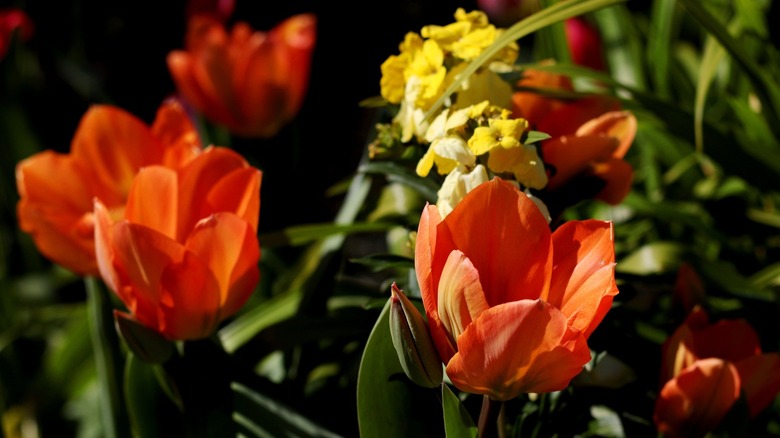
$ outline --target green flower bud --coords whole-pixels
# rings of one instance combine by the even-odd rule
[[[405,374],[416,384],[424,387],[433,388],[440,385],[443,379],[442,362],[433,343],[426,324],[421,314],[413,304],[393,282],[391,289],[390,329],[392,341]]]

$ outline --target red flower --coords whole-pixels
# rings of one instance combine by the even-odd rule
[[[229,34],[221,22],[207,15],[195,15],[189,21],[185,51],[172,51],[167,58],[169,69],[179,91],[193,106],[213,122],[225,125],[235,133],[244,136],[269,137],[275,134],[299,112],[307,88],[311,59],[316,37],[316,17],[310,14],[300,14],[287,19],[267,33],[252,30],[245,22],[236,24]]]
[[[602,48],[601,39],[598,30],[581,17],[573,17],[565,21],[565,31],[572,61],[576,64],[588,67],[594,70],[604,71],[604,58]]]
[[[461,390],[488,395],[494,399],[506,400],[526,392],[549,392],[564,389],[590,358],[587,339],[604,317],[618,291],[614,279],[614,254],[611,223],[593,220],[567,222],[552,234],[545,219],[531,200],[509,183],[495,179],[474,188],[443,221],[435,206],[427,206],[421,217],[416,243],[415,264],[432,336],[451,380]]]
[[[45,256],[80,275],[98,275],[98,270],[95,259],[94,240],[93,198],[98,197],[114,217],[121,217],[133,178],[142,167],[157,164],[176,168],[186,163],[200,152],[200,144],[196,131],[178,103],[169,101],[162,104],[151,127],[121,109],[105,105],[94,106],[83,116],[74,136],[69,155],[47,150],[19,162],[16,167],[17,187],[21,198],[16,209],[21,230],[31,234],[38,248]]]
[[[10,9],[0,10],[0,59],[4,58],[12,41],[14,33],[18,31],[18,36],[22,41],[26,41],[30,39],[34,32],[34,25],[26,13],[18,9],[12,8]]]
[[[114,222],[105,205],[97,199],[94,204],[96,253],[101,275],[108,287],[116,293],[137,321],[171,340],[203,338],[211,334],[222,320],[234,314],[250,296],[259,280],[258,262],[260,255],[257,233],[261,172],[247,164],[243,158],[230,149],[210,147],[187,165],[177,170],[159,166],[150,166],[141,170],[134,180],[123,219]]]
[[[755,416],[769,405],[780,390],[780,356],[776,353],[762,353],[758,337],[750,325],[745,320],[721,320],[711,325],[705,311],[697,306],[686,320],[663,345],[661,379],[663,387],[657,399],[654,418],[659,430],[670,436],[702,436],[717,426],[739,396],[740,392],[744,392],[751,415]]]

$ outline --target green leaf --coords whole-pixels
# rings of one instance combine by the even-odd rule
[[[270,398],[238,382],[232,382],[231,387],[235,394],[235,411],[233,415],[234,421],[246,431],[257,437],[302,437],[337,438],[339,436],[276,400]]]
[[[183,432],[177,428],[171,419],[179,417],[176,406],[172,403],[158,384],[155,368],[158,367],[138,359],[132,354],[128,354],[125,366],[124,384],[125,398],[129,420],[134,436],[148,438],[174,436]]]
[[[442,402],[445,433],[447,438],[473,438],[477,436],[478,430],[473,420],[458,398],[452,391],[447,384],[442,384]]]
[[[671,59],[670,47],[672,46],[672,28],[675,23],[675,0],[658,0],[653,2],[650,20],[651,22],[647,37],[647,53],[646,61],[647,65],[651,65],[650,73],[654,84],[654,89],[660,97],[665,98],[669,97],[669,67]]]
[[[609,48],[606,53],[608,64],[613,77],[620,82],[642,90],[647,88],[643,65],[643,60],[645,56],[645,49],[633,16],[628,8],[624,4],[615,7],[599,10],[593,15],[597,22],[601,33],[604,47]]]
[[[389,324],[390,301],[388,299],[369,337],[363,353],[358,376],[357,397],[357,411],[360,436],[366,438],[425,436],[443,436],[443,425],[438,419],[442,418],[441,404],[438,398],[438,391],[420,387],[412,383],[404,374],[392,342]]]
[[[345,235],[361,233],[385,231],[397,225],[391,223],[373,222],[359,222],[361,223],[341,224],[326,223],[318,224],[310,224],[294,226],[285,229],[279,232],[262,235],[259,238],[262,246],[267,247],[273,247],[285,245],[299,246],[311,243],[315,241],[337,235]]]
[[[723,48],[712,38],[707,38],[704,51],[700,65],[696,91],[694,110],[694,117],[695,143],[696,149],[700,154],[704,151],[703,146],[704,142],[702,125],[707,94],[710,86],[716,74],[718,68],[725,54]]]
[[[618,262],[616,266],[616,271],[622,273],[638,275],[649,275],[675,272],[681,263],[685,248],[683,245],[673,242],[661,242],[650,243],[641,247]]]
[[[537,131],[528,131],[523,142],[525,145],[530,144],[551,138],[549,134],[543,132]]]
[[[696,261],[698,272],[705,278],[722,289],[738,297],[752,299],[759,301],[772,302],[776,299],[776,295],[772,292],[761,287],[750,280],[738,272],[734,266],[730,263],[722,261],[710,261],[702,259]]]
[[[435,202],[438,196],[439,184],[428,178],[423,178],[417,175],[415,171],[392,162],[382,162],[377,161],[363,164],[358,168],[358,173],[371,174],[381,174],[386,176],[389,181],[403,184],[415,190],[426,200],[430,202]]]
[[[414,260],[408,257],[391,254],[376,254],[374,255],[370,255],[362,258],[350,259],[350,262],[360,264],[371,268],[375,273],[385,269],[396,268],[407,268],[414,269]]]

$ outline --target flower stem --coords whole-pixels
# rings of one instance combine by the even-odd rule
[[[505,434],[503,410],[504,405],[503,401],[495,400],[484,394],[483,401],[478,423],[478,438],[491,438],[493,437],[504,438]]]
[[[87,296],[89,326],[96,367],[101,399],[100,408],[104,431],[104,435],[108,438],[118,438],[127,436],[128,427],[124,415],[123,400],[120,392],[122,373],[120,368],[121,364],[121,354],[119,348],[119,341],[112,322],[111,306],[105,289],[99,284],[99,280],[93,277],[84,277]]]

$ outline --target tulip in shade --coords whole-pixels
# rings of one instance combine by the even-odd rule
[[[591,358],[587,339],[604,317],[618,291],[614,279],[614,259],[612,223],[593,220],[568,222],[551,234],[546,220],[532,200],[509,183],[497,178],[474,188],[443,220],[435,206],[427,206],[422,214],[416,242],[415,265],[432,336],[452,382],[461,390],[488,395],[495,400],[507,400],[526,392],[549,392],[563,389]]]
[[[167,58],[168,67],[181,95],[211,121],[226,126],[236,134],[248,137],[272,137],[297,114],[302,104],[308,84],[311,59],[316,37],[316,17],[310,14],[302,14],[288,18],[267,33],[252,30],[246,23],[237,23],[229,33],[221,22],[209,15],[195,15],[189,20],[185,51],[172,51]]]
[[[623,158],[630,148],[637,130],[636,117],[628,111],[621,110],[617,100],[603,96],[589,97],[570,102],[550,98],[534,92],[520,91],[513,94],[513,116],[526,118],[534,129],[547,133],[553,138],[541,142],[541,154],[544,161],[552,170],[546,192],[550,195],[555,195],[569,203],[580,200],[567,198],[588,195],[613,205],[621,202],[631,189],[633,169]],[[563,76],[542,71],[528,70],[518,85],[522,87],[549,89],[556,91],[574,91],[571,82]],[[581,191],[591,181],[598,181],[592,194],[568,193]]]
[[[0,10],[0,60],[2,60],[6,55],[10,46],[15,33],[23,41],[27,41],[33,36],[34,30],[34,25],[26,13],[21,10],[14,8]]]
[[[223,319],[235,313],[249,297],[259,280],[258,262],[260,254],[257,233],[261,172],[248,165],[242,157],[229,149],[212,147],[178,171],[160,166],[150,166],[142,170],[133,182],[123,220],[114,221],[103,203],[95,200],[95,240],[98,265],[104,281],[121,299],[135,320],[172,340],[195,339],[209,336]]]
[[[721,320],[711,325],[705,311],[697,306],[684,322],[666,342],[663,347],[661,382],[663,386],[656,403],[654,419],[659,430],[669,436],[703,436],[718,425],[740,395],[744,393],[751,416],[755,416],[769,406],[780,390],[780,356],[776,353],[762,353],[758,337],[750,325],[744,320]]]
[[[134,175],[141,167],[158,164],[177,169],[200,153],[201,147],[196,130],[179,104],[172,100],[162,103],[151,128],[130,114],[116,107],[101,105],[92,106],[82,118],[72,141],[70,154],[63,154],[48,150],[19,162],[16,167],[17,186],[20,198],[16,209],[21,230],[31,234],[39,250],[48,258],[80,275],[98,275],[94,252],[93,198],[98,197],[114,217],[121,217]]]

